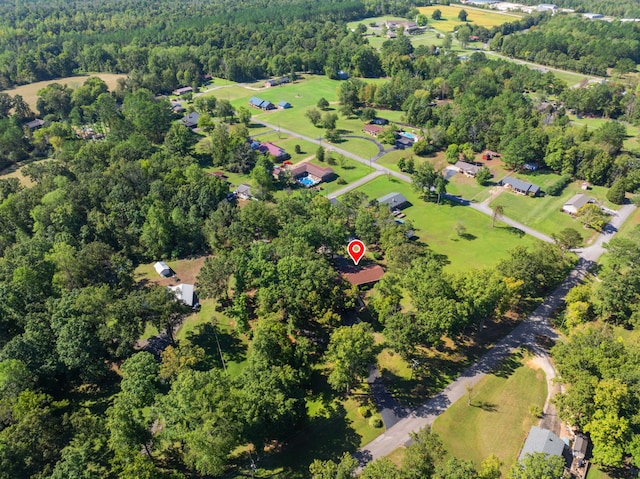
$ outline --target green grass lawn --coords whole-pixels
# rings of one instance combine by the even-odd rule
[[[504,215],[548,235],[552,234],[564,228],[572,228],[578,231],[586,241],[594,235],[595,231],[585,229],[580,222],[561,210],[564,203],[574,195],[578,193],[584,193],[602,202],[605,206],[615,209],[619,208],[606,200],[606,188],[595,186],[588,191],[581,190],[581,181],[575,181],[568,185],[560,196],[547,196],[533,198],[516,194],[509,191],[505,191],[492,201],[490,206],[502,205],[504,209]],[[542,171],[525,175],[517,174],[511,176],[539,185],[543,190],[558,179],[559,175]]]
[[[374,171],[374,169],[368,166],[354,160],[345,157],[341,162],[343,166],[339,164],[332,165],[328,165],[327,162],[320,162],[314,159],[310,162],[320,166],[332,168],[338,177],[329,183],[320,183],[320,190],[323,195],[326,195],[345,187],[348,184],[358,180]],[[339,177],[340,178],[345,181],[344,185],[338,182]]]
[[[453,456],[470,460],[479,466],[484,458],[492,454],[498,456],[504,464],[502,469],[504,474],[515,461],[531,426],[537,423],[537,419],[531,416],[528,411],[529,406],[534,404],[543,407],[547,393],[545,374],[540,370],[535,370],[523,364],[520,355],[510,357],[495,373],[486,376],[473,388],[470,407],[466,395],[455,403],[433,423],[433,431],[439,434],[447,451]]]
[[[409,184],[397,179],[381,176],[356,189],[366,194],[374,200],[390,192],[401,192],[413,205],[405,209],[406,219],[411,221],[416,228],[416,233],[420,239],[428,245],[437,253],[447,255],[451,263],[446,268],[450,271],[465,271],[471,268],[491,267],[501,259],[506,257],[509,250],[519,245],[526,246],[534,244],[537,240],[528,236],[519,235],[504,227],[491,228],[491,218],[467,207],[445,203],[438,205],[419,199]],[[463,239],[456,234],[456,226],[459,221],[467,228],[468,239]]]
[[[463,7],[451,5],[432,5],[434,6],[420,7],[417,9],[429,18],[429,26],[443,32],[452,32],[454,28],[465,23],[458,19],[458,14]],[[464,9],[468,15],[466,22],[489,28],[517,20],[520,15],[514,13],[504,14],[496,11],[476,9],[465,6]],[[442,16],[442,20],[433,20],[431,16],[435,9],[440,9]]]
[[[612,120],[605,118],[588,118],[584,117],[578,118],[574,115],[568,114],[568,118],[576,125],[586,125],[589,130],[596,129]],[[627,133],[627,137],[624,143],[624,148],[629,149],[638,148],[638,138],[640,135],[640,127],[625,122],[621,122],[626,129]]]
[[[588,472],[587,477],[586,479],[610,479],[610,476],[604,472],[600,470],[595,466],[591,465]]]

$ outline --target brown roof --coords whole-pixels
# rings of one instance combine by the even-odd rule
[[[371,263],[364,265],[354,265],[350,259],[340,258],[337,263],[336,268],[343,278],[352,284],[357,286],[376,282],[380,280],[384,274],[384,269],[379,265],[375,263]]]
[[[316,176],[323,179],[328,176],[334,174],[334,169],[327,167],[322,167],[309,162],[302,162],[297,164],[290,168],[290,173],[293,178],[306,173]]]
[[[364,127],[364,131],[368,133],[373,133],[378,134],[382,132],[383,128],[380,126],[373,124],[368,124]]]

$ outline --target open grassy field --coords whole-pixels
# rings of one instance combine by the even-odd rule
[[[520,235],[505,227],[491,228],[491,218],[467,207],[445,203],[438,205],[420,200],[410,185],[394,178],[383,176],[375,179],[356,189],[375,199],[392,192],[400,192],[413,204],[403,211],[416,228],[416,235],[437,253],[447,255],[451,263],[446,268],[450,271],[464,271],[473,268],[480,268],[493,266],[501,259],[507,256],[508,251],[516,246],[526,246],[534,244],[537,240],[530,237]],[[456,234],[456,227],[459,222],[465,226],[468,234],[465,239]]]
[[[456,27],[465,23],[458,20],[458,14],[463,8],[459,6],[449,5],[434,5],[425,7],[419,7],[418,10],[429,18],[429,26],[443,32],[452,32]],[[482,26],[489,28],[519,19],[519,15],[513,13],[509,14],[500,13],[496,11],[477,9],[465,6],[464,10],[468,13],[467,22]],[[430,17],[435,9],[440,9],[442,16],[442,20],[434,20]]]
[[[10,90],[5,90],[5,92],[12,96],[20,94],[29,105],[33,111],[36,111],[37,92],[48,85],[54,83],[65,84],[73,89],[80,87],[90,76],[96,76],[102,79],[108,86],[110,91],[114,91],[118,78],[123,78],[127,75],[122,74],[102,73],[95,73],[95,74],[76,76],[38,82],[20,86]]]
[[[23,166],[16,165],[14,164],[7,168],[0,170],[0,179],[17,178],[22,186],[29,187],[33,185],[33,183],[29,177],[23,175],[22,172]]]
[[[595,466],[591,465],[588,472],[587,477],[586,479],[611,479],[611,476],[600,470]]]
[[[579,118],[575,115],[567,114],[568,118],[576,125],[586,125],[588,129],[596,129],[612,120],[605,118],[595,118],[583,117]],[[633,149],[637,148],[639,144],[638,142],[640,134],[640,127],[627,123],[623,123],[624,127],[626,128],[627,134],[626,140],[624,142],[624,149]]]
[[[523,363],[520,355],[514,355],[506,360],[498,370],[484,377],[472,390],[470,406],[466,395],[455,403],[433,423],[433,431],[439,434],[447,451],[454,456],[470,460],[479,466],[483,459],[492,454],[498,456],[503,463],[503,475],[515,461],[529,430],[538,420],[529,414],[528,409],[531,404],[543,407],[547,393],[545,374],[540,370],[535,370]]]
[[[606,188],[594,186],[587,192],[580,189],[581,181],[575,181],[568,185],[560,196],[528,197],[505,191],[492,201],[490,206],[502,205],[504,209],[504,215],[542,232],[549,235],[565,228],[572,228],[579,231],[585,241],[596,234],[593,230],[584,229],[583,225],[577,220],[561,211],[563,204],[574,195],[578,193],[584,193],[600,201],[608,207],[615,209],[619,208],[606,200]],[[542,190],[558,179],[558,175],[542,171],[526,175],[518,174],[512,176],[540,185]]]

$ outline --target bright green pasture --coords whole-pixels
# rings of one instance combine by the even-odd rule
[[[467,207],[444,202],[439,205],[419,199],[409,184],[393,177],[381,176],[356,189],[366,194],[374,200],[390,192],[401,192],[413,205],[404,210],[406,220],[410,220],[416,228],[416,235],[437,253],[447,255],[451,263],[447,268],[451,271],[464,271],[474,268],[492,267],[501,259],[505,258],[510,250],[517,246],[529,246],[538,241],[527,235],[521,235],[506,227],[501,226],[491,227],[491,218]],[[462,222],[468,233],[464,238],[457,235],[455,227]]]
[[[484,377],[472,390],[470,406],[468,402],[469,398],[465,395],[434,421],[433,430],[439,434],[447,451],[453,456],[473,461],[479,467],[483,459],[494,453],[503,463],[503,473],[507,472],[514,462],[531,426],[539,421],[528,413],[529,405],[543,407],[547,393],[545,377],[543,372],[524,365],[516,355],[507,359],[504,365],[497,371]]]
[[[568,185],[560,196],[530,197],[516,194],[506,190],[490,203],[491,208],[500,204],[504,209],[504,215],[548,235],[555,233],[565,228],[572,228],[579,231],[585,241],[594,235],[594,231],[585,229],[581,223],[566,213],[562,212],[562,207],[564,203],[577,193],[584,193],[600,201],[608,207],[615,209],[618,208],[606,200],[606,188],[594,186],[588,191],[581,190],[581,182],[577,181]],[[513,176],[540,186],[543,190],[558,179],[560,175],[544,172],[535,172],[527,175],[517,174]]]

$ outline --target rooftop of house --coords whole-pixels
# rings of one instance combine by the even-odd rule
[[[357,286],[373,283],[378,281],[384,276],[384,269],[378,264],[374,263],[355,265],[353,263],[349,258],[339,257],[336,262],[336,270],[340,273],[342,277],[350,283]]]
[[[258,149],[262,152],[273,156],[277,158],[283,155],[284,154],[284,150],[280,147],[272,143],[268,142],[263,142],[265,143],[261,143]]]
[[[479,171],[480,167],[477,166],[463,161],[457,161],[454,166],[459,169],[465,171],[471,172],[475,174]]]
[[[578,209],[580,208],[591,201],[591,199],[588,195],[579,193],[575,195],[571,198],[565,203],[564,204],[565,207],[572,206]]]
[[[327,167],[322,167],[306,161],[305,162],[301,162],[295,165],[290,168],[290,173],[293,178],[301,175],[305,173],[310,174],[316,176],[320,178],[324,178],[330,175],[334,175],[334,169]]]
[[[383,129],[381,126],[374,124],[367,124],[366,126],[365,124],[364,130],[365,132],[374,133],[378,134],[379,133],[383,131]]]
[[[377,201],[380,203],[388,204],[390,207],[395,208],[408,203],[408,200],[401,193],[393,192],[379,198]]]
[[[530,192],[535,194],[540,191],[540,187],[531,183],[511,177],[506,177],[500,182],[504,185],[509,185],[513,188],[525,192]]]
[[[532,426],[520,454],[519,459],[523,459],[528,454],[532,454],[540,451],[548,456],[561,456],[564,450],[565,444],[558,436],[551,431],[536,426]]]

